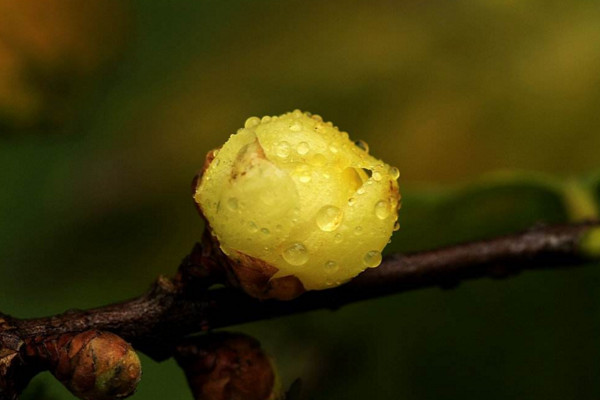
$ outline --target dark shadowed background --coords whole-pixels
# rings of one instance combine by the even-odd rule
[[[201,236],[202,224],[192,205],[189,183],[209,150],[222,144],[248,117],[279,114],[297,108],[319,114],[370,145],[373,154],[400,168],[402,197],[401,228],[386,251],[411,251],[519,230],[540,223],[580,220],[598,216],[600,193],[600,3],[589,1],[277,1],[148,1],[0,0],[0,311],[20,317],[33,317],[104,304],[141,294],[159,274],[173,274],[179,262]],[[232,328],[255,335],[278,361],[284,386],[301,376],[308,399],[600,399],[600,269],[589,267],[575,270],[530,272],[504,281],[480,280],[451,290],[429,289],[351,305],[335,312],[323,311]],[[144,377],[135,399],[190,399],[184,376],[172,360],[159,364],[143,357]],[[71,399],[70,394],[45,373],[27,390],[28,399]]]

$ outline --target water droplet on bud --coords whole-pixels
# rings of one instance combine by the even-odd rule
[[[390,207],[388,202],[383,200],[378,202],[377,202],[375,206],[375,214],[379,219],[383,220],[387,218],[390,214]]]
[[[310,182],[312,178],[310,173],[308,172],[304,172],[298,178],[301,183],[306,183]]]
[[[287,247],[283,252],[282,255],[285,261],[294,266],[299,266],[304,264],[308,261],[309,257],[308,252],[306,248],[302,243],[296,242]]]
[[[382,257],[381,252],[374,250],[373,250],[366,253],[363,259],[363,262],[366,267],[371,268],[377,267],[382,261]]]
[[[244,127],[247,128],[251,128],[260,124],[261,121],[262,120],[257,117],[249,117],[245,122]]]
[[[316,222],[320,229],[327,232],[333,231],[338,228],[342,221],[343,217],[343,212],[337,206],[328,205],[321,208],[318,212],[316,216]]]
[[[311,181],[312,179],[312,170],[306,165],[301,165],[295,170],[293,175],[297,177],[298,181],[302,183],[307,183]]]
[[[316,166],[322,166],[326,164],[327,163],[327,159],[323,154],[319,153],[313,156],[310,161]]]
[[[227,200],[227,204],[228,208],[232,211],[237,211],[239,207],[238,199],[236,197],[232,197]]]
[[[248,230],[252,233],[256,233],[258,231],[258,227],[254,222],[250,222],[248,226]]]
[[[330,260],[325,263],[325,272],[329,274],[332,274],[338,271],[339,270],[339,266],[336,261]]]
[[[310,148],[309,144],[306,142],[302,142],[298,144],[297,149],[298,154],[303,155],[307,154],[309,152]]]
[[[289,156],[290,152],[290,147],[289,143],[285,141],[280,141],[276,146],[275,151],[277,156],[281,158],[286,158]]]

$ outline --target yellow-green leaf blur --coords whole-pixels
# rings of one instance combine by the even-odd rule
[[[251,117],[221,148],[213,153],[215,157],[206,167],[196,191],[195,198],[222,250],[228,257],[236,259],[240,253],[263,261],[278,270],[270,279],[294,275],[308,291],[326,289],[346,282],[367,268],[377,267],[381,262],[381,254],[397,225],[399,203],[398,170],[369,155],[366,143],[350,141],[347,132],[341,132],[330,122],[324,122],[320,116],[296,110],[280,116]]]

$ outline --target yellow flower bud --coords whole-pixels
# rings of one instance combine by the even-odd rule
[[[296,111],[279,116],[258,118],[253,116],[219,149],[209,153],[202,176],[197,185],[194,197],[223,253],[232,261],[234,272],[245,290],[256,297],[293,298],[305,290],[327,289],[346,282],[367,268],[377,267],[381,261],[381,252],[389,240],[396,224],[399,205],[398,170],[371,156],[364,141],[352,142],[347,134],[318,116]],[[262,272],[267,278],[257,284],[255,277]],[[260,288],[266,282],[270,284],[270,288]]]

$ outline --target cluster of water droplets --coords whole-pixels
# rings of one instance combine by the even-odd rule
[[[398,169],[373,160],[369,155],[369,146],[365,141],[347,142],[334,140],[322,142],[326,136],[321,136],[321,142],[309,140],[302,140],[302,135],[316,132],[323,135],[331,135],[332,123],[326,122],[319,116],[296,110],[283,116],[252,117],[247,119],[242,130],[258,132],[259,125],[272,123],[278,121],[279,126],[284,123],[291,136],[268,143],[269,160],[275,163],[281,162],[297,185],[318,185],[324,180],[331,179],[330,172],[334,174],[333,179],[343,179],[335,175],[335,166],[338,162],[341,170],[355,168],[362,182],[349,198],[344,198],[341,205],[338,200],[321,206],[316,212],[312,210],[309,222],[322,232],[325,249],[331,243],[336,245],[348,241],[350,253],[353,246],[363,249],[361,262],[363,269],[377,267],[382,261],[381,251],[377,249],[369,249],[369,242],[376,234],[370,224],[357,224],[345,220],[349,207],[364,207],[368,203],[373,217],[378,223],[378,230],[384,231],[383,226],[388,226],[388,233],[392,222],[396,231],[399,227],[397,217],[398,201],[393,198],[381,198],[376,201],[367,199],[375,193],[370,186],[377,186],[379,191],[391,179],[397,179],[400,175]],[[344,272],[348,267],[359,273],[358,265],[345,265],[344,256],[323,257],[322,253],[315,257],[314,243],[309,240],[277,242],[264,242],[270,245],[263,250],[275,250],[275,254],[292,267],[304,267],[319,268],[324,277],[326,286],[338,285],[349,278]],[[244,219],[243,203],[237,197],[230,197],[225,200],[225,205],[230,211],[239,214],[248,234],[248,240],[270,237],[278,238],[281,232],[269,224],[269,228],[255,222]],[[258,195],[256,200],[274,208],[278,204],[268,204],[271,194],[266,192],[264,196]],[[289,221],[293,226],[306,220],[307,216],[300,215]],[[343,139],[348,139],[348,133],[335,130]],[[308,124],[300,118],[310,117],[314,121]],[[348,157],[354,157],[352,162],[348,168]],[[311,253],[314,262],[321,265],[311,265]],[[299,271],[304,268],[290,270]]]
[[[331,144],[325,152],[329,152],[330,154],[324,154],[311,148],[310,143],[303,141],[293,145],[285,140],[281,140],[274,145],[274,152],[279,159],[286,160],[290,158],[296,154],[300,156],[306,156],[309,163],[316,166],[320,166],[325,165],[328,161],[328,157],[339,153],[340,149],[337,145]],[[335,128],[332,122],[324,122],[320,115],[295,110],[289,114],[298,119],[304,116],[310,117],[314,122],[313,130],[318,133],[322,133],[328,129]],[[279,120],[282,117],[274,116],[266,116],[261,118],[255,117],[248,118],[245,123],[245,128],[254,128],[259,125]],[[300,122],[292,120],[288,128],[291,133],[299,133],[308,128],[304,127]],[[347,132],[339,132],[343,137],[348,138]],[[364,147],[368,150],[368,146],[363,141]],[[314,154],[309,154],[314,151]]]

